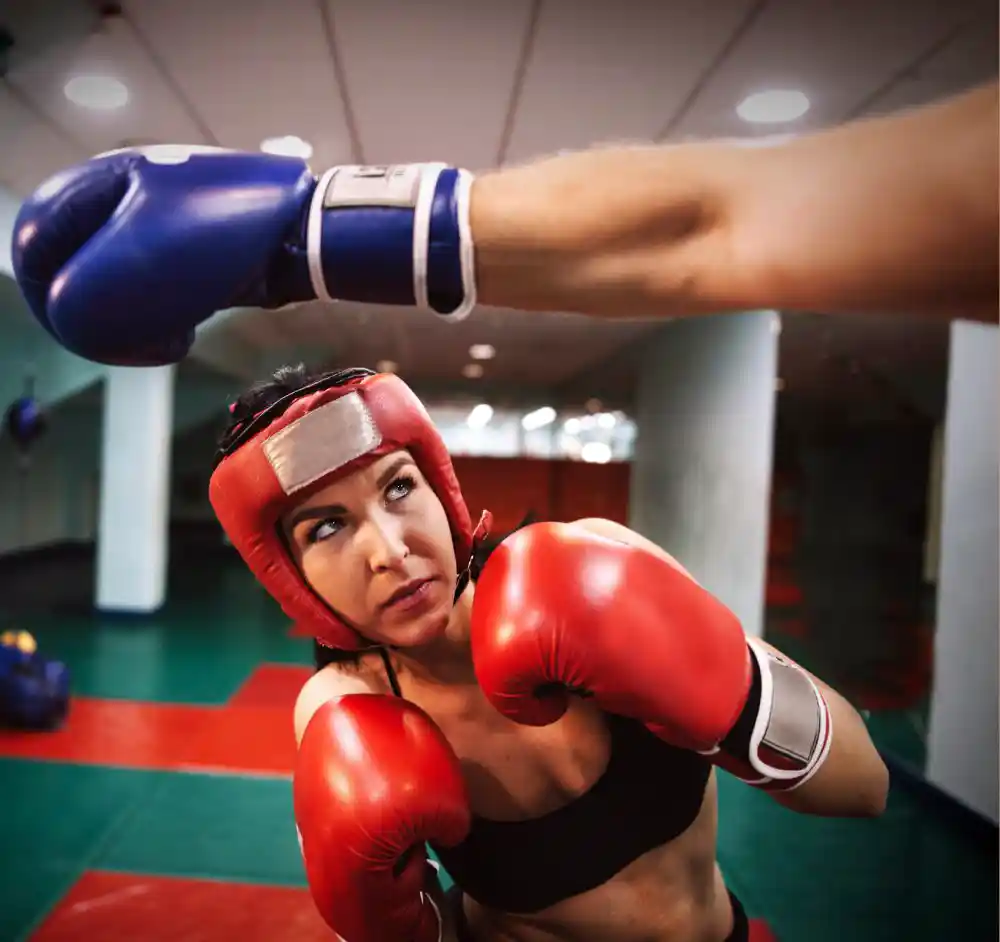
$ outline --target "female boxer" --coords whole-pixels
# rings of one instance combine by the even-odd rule
[[[236,403],[211,482],[212,504],[233,545],[290,617],[319,640],[319,672],[303,687],[294,712],[300,754],[295,777],[295,812],[310,889],[324,919],[347,942],[432,942],[440,938],[518,942],[734,942],[750,938],[742,906],[727,890],[714,857],[717,819],[715,765],[723,766],[793,810],[816,815],[873,816],[884,809],[888,777],[859,717],[840,696],[762,643],[747,640],[735,619],[662,550],[624,527],[602,520],[528,526],[489,547],[469,518],[445,447],[418,400],[397,377],[353,369],[317,378],[287,369]],[[426,882],[425,842],[431,844],[460,889],[445,907]]]

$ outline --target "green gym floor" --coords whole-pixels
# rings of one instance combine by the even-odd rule
[[[0,734],[0,779],[6,812],[0,818],[0,940],[171,942],[186,940],[308,940],[329,938],[308,900],[292,816],[290,772],[293,753],[290,704],[309,667],[309,642],[287,637],[287,622],[237,564],[212,561],[172,580],[171,601],[162,613],[145,619],[116,619],[81,613],[19,616],[16,626],[34,633],[43,652],[69,662],[76,698],[68,727],[54,734]],[[997,847],[984,847],[924,800],[895,782],[887,813],[875,821],[824,820],[796,815],[722,774],[718,855],[728,882],[752,915],[766,918],[781,942],[965,942],[997,939]]]

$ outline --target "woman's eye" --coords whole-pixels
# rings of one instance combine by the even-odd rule
[[[338,532],[341,525],[340,521],[328,519],[319,522],[309,531],[308,538],[310,544],[322,541],[333,536]]]
[[[387,489],[386,494],[390,501],[395,501],[406,497],[415,488],[415,481],[413,477],[409,475],[403,475],[393,481]]]

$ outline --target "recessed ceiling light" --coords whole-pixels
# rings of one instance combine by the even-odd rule
[[[398,363],[388,359],[381,359],[376,364],[376,371],[382,373],[395,373],[398,369]]]
[[[68,80],[64,87],[64,94],[68,100],[79,106],[94,110],[111,111],[123,107],[129,100],[128,88],[119,80],[109,76],[93,75],[89,76],[76,76]]]
[[[803,92],[796,90],[773,89],[749,95],[737,106],[736,112],[745,122],[763,124],[774,124],[793,121],[803,116],[810,108],[810,101]]]
[[[493,415],[493,408],[484,402],[474,407],[467,418],[467,423],[470,428],[483,428],[488,424]]]
[[[580,456],[584,462],[601,464],[610,462],[612,455],[611,449],[605,442],[592,441],[584,444],[581,449]]]
[[[468,363],[462,369],[462,375],[467,378],[472,379],[477,379],[483,377],[483,367],[477,363]]]
[[[522,427],[527,431],[534,431],[552,423],[555,419],[557,414],[554,408],[547,405],[525,415],[522,419]]]
[[[307,160],[313,155],[313,148],[310,143],[297,136],[290,135],[267,138],[260,145],[262,152],[283,156],[295,157]]]
[[[474,360],[491,360],[495,355],[495,348],[489,344],[473,344],[469,349],[469,355]]]

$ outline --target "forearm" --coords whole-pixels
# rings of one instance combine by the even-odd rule
[[[829,709],[832,729],[830,751],[824,763],[808,781],[795,790],[771,792],[776,801],[794,811],[812,815],[838,817],[866,817],[880,815],[885,807],[889,785],[888,771],[872,742],[862,719],[850,704],[837,692],[813,677],[825,697]]]
[[[888,772],[870,737],[862,719],[846,699],[818,678],[767,642],[755,639],[758,646],[771,652],[807,676],[818,689],[826,703],[829,714],[829,750],[821,765],[806,781],[796,787],[786,790],[773,786],[764,786],[780,804],[798,812],[816,815],[839,817],[865,817],[878,815],[884,810],[888,789]]]
[[[595,149],[483,175],[473,186],[471,213],[480,297],[483,303],[527,309],[558,309],[605,316],[672,316],[763,307],[824,311],[921,310],[995,318],[997,287],[997,148],[996,87],[991,87],[918,111],[848,125],[762,149],[720,142],[674,146]]]

